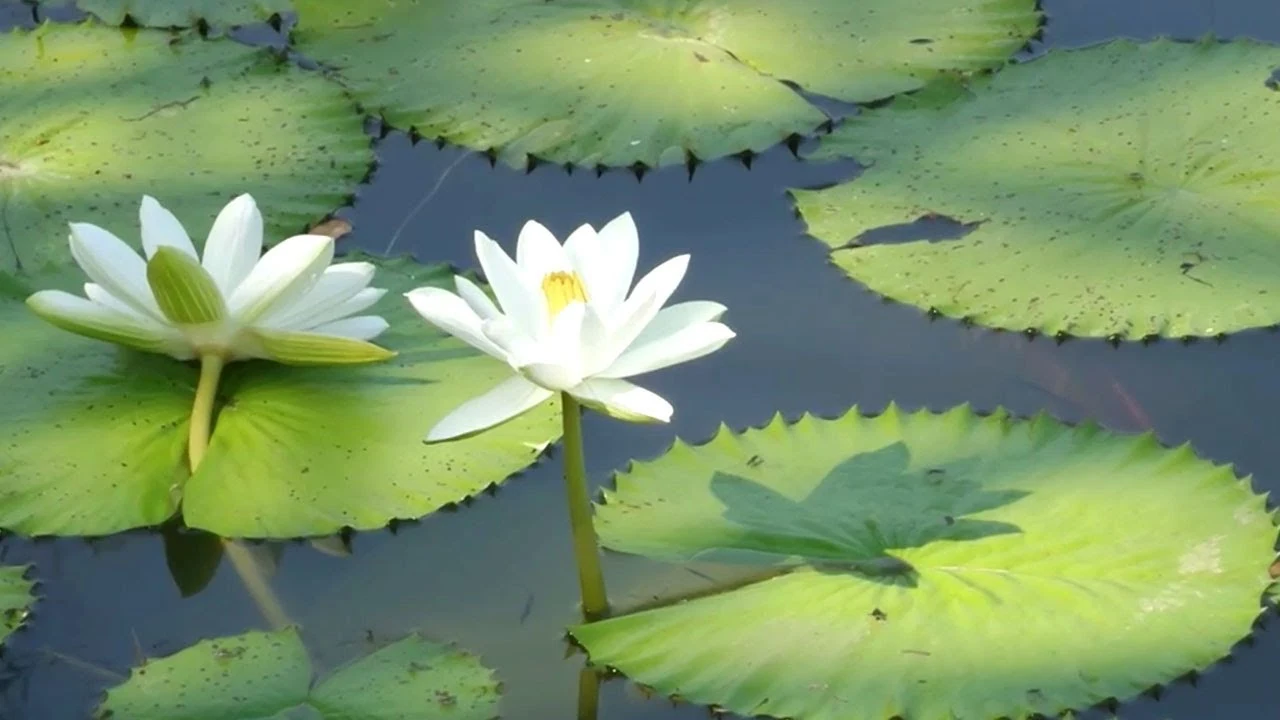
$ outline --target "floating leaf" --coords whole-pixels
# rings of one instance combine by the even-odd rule
[[[89,25],[51,25],[0,36],[0,102],[7,109],[0,123],[0,192],[5,220],[0,241],[0,271],[38,271],[47,264],[68,262],[67,222],[92,222],[131,239],[136,236],[141,195],[152,194],[192,227],[206,226],[233,195],[249,191],[268,212],[267,236],[275,241],[296,234],[343,203],[371,165],[374,156],[361,117],[342,89],[322,76],[279,62],[266,50],[228,41],[203,41],[194,35],[181,40],[166,32],[126,30]]]
[[[214,433],[198,474],[188,478],[185,454],[187,427],[198,373],[195,367],[161,356],[127,351],[52,328],[26,309],[21,301],[28,289],[0,273],[0,325],[6,329],[6,342],[0,345],[0,494],[0,526],[31,535],[102,535],[163,522],[181,507],[186,524],[226,537],[287,537],[331,534],[343,528],[374,529],[394,518],[415,518],[475,494],[529,465],[559,432],[554,402],[493,430],[458,442],[425,445],[422,437],[435,422],[459,404],[509,378],[510,368],[423,324],[400,293],[424,285],[452,285],[450,269],[396,260],[379,262],[374,284],[390,291],[370,312],[384,316],[392,326],[377,342],[400,353],[388,362],[363,367],[295,368],[264,362],[234,362],[224,371]],[[71,288],[83,279],[76,277],[40,278],[39,286]]]
[[[27,566],[0,566],[0,642],[4,641],[11,634],[22,626],[28,618],[33,600],[32,593],[34,583],[26,578]]]
[[[826,190],[793,193],[812,234],[834,247],[833,261],[854,278],[890,298],[992,327],[1098,337],[1209,336],[1280,323],[1280,172],[1280,149],[1269,133],[1280,110],[1280,95],[1265,85],[1280,60],[1280,48],[1248,41],[1185,43],[1163,40],[1145,44],[1121,41],[1082,50],[1060,51],[973,82],[969,89],[946,83],[855,117],[824,141],[814,157],[852,156],[870,167],[855,180]],[[934,213],[976,226],[960,240],[863,245],[861,235],[877,227],[905,223]]]
[[[291,10],[289,0],[75,0],[75,4],[80,10],[91,13],[107,24],[120,25],[128,19],[139,26],[166,28],[195,26],[201,22],[220,27],[238,26],[264,21]],[[38,5],[65,4],[65,0],[42,0]]]
[[[382,114],[390,123],[479,150],[498,148],[504,161],[521,167],[530,155],[547,160],[593,166],[665,165],[685,162],[689,152],[703,160],[773,146],[792,135],[810,132],[827,117],[778,80],[853,102],[872,101],[915,88],[939,74],[992,67],[1003,62],[1035,32],[1039,19],[1034,0],[861,0],[795,0],[783,4],[772,0],[689,0],[589,0],[571,3],[546,3],[527,0],[397,1],[295,0],[300,22],[294,38],[300,51],[332,67],[365,106]]]
[[[242,720],[250,718],[314,717],[323,720],[491,720],[497,716],[499,688],[492,674],[475,657],[412,635],[342,668],[313,687],[313,669],[297,630],[291,628],[275,632],[250,632],[238,636],[200,642],[164,659],[154,660],[135,670],[126,682],[110,690],[97,716],[135,720]]]
[[[879,417],[805,418],[790,426],[781,421],[739,435],[724,430],[702,447],[679,443],[660,459],[633,465],[598,509],[598,530],[606,547],[667,560],[705,560],[758,565],[769,578],[720,594],[577,627],[572,632],[597,664],[611,666],[657,690],[743,714],[822,720],[905,717],[915,720],[980,720],[1051,716],[1113,697],[1127,697],[1224,657],[1258,617],[1278,534],[1263,500],[1227,468],[1197,458],[1189,447],[1164,449],[1152,435],[1118,436],[1091,426],[1069,427],[1043,416],[1024,422],[1001,413],[981,418],[964,406],[940,415],[891,409]]]

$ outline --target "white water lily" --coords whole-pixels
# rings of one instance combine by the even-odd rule
[[[727,308],[715,302],[694,301],[663,308],[687,271],[689,255],[678,256],[658,266],[631,288],[638,257],[638,236],[632,217],[626,212],[598,231],[586,224],[574,231],[562,245],[543,225],[530,220],[521,231],[514,261],[491,239],[478,230],[474,238],[478,259],[497,299],[497,305],[475,284],[461,276],[455,278],[457,294],[438,288],[419,288],[406,295],[419,314],[432,324],[509,365],[517,374],[491,391],[462,405],[429,430],[427,441],[445,440],[479,431],[511,419],[561,392],[613,416],[640,421],[669,421],[673,408],[664,398],[623,379],[707,355],[723,346],[735,334],[718,320]]]
[[[139,213],[145,260],[119,237],[93,224],[71,223],[70,244],[73,257],[89,279],[82,297],[58,290],[43,290],[27,298],[28,307],[50,323],[78,334],[184,360],[217,356],[222,362],[261,357],[290,364],[333,364],[369,362],[388,358],[394,354],[368,342],[388,327],[380,316],[360,315],[387,292],[370,286],[375,266],[364,261],[332,265],[334,240],[324,235],[300,235],[288,238],[263,254],[263,219],[252,197],[246,194],[233,199],[217,217],[207,237],[202,259],[180,221],[150,196],[144,196]]]

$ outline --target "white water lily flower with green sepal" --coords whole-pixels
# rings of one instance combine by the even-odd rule
[[[286,239],[263,254],[263,218],[252,197],[244,193],[230,202],[217,216],[206,240],[202,259],[180,221],[150,196],[143,197],[139,214],[145,260],[119,237],[93,224],[71,223],[69,240],[73,257],[91,281],[84,286],[84,298],[59,290],[41,290],[26,300],[29,307],[46,321],[78,334],[184,360],[214,355],[229,361],[260,358],[291,364],[334,364],[372,362],[395,354],[369,342],[388,327],[381,316],[355,316],[379,300],[386,290],[368,287],[375,269],[370,262],[330,264],[334,255],[334,239],[320,235],[299,235]]]
[[[727,308],[715,302],[693,301],[662,308],[686,274],[689,255],[677,256],[656,267],[631,288],[638,257],[638,235],[632,216],[626,212],[597,231],[590,225],[581,226],[561,245],[547,228],[532,220],[520,230],[515,261],[494,241],[478,230],[474,238],[479,263],[498,300],[496,304],[472,282],[461,276],[455,278],[457,294],[438,288],[420,288],[405,294],[419,314],[432,324],[511,366],[518,374],[491,391],[460,406],[429,430],[427,441],[445,440],[480,431],[515,417],[561,391],[609,415],[635,421],[669,421],[673,408],[664,398],[623,379],[708,355],[723,346],[735,333],[718,321]]]

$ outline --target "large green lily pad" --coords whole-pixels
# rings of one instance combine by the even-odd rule
[[[374,160],[369,138],[363,133],[362,118],[341,88],[320,75],[278,62],[268,51],[227,41],[203,41],[193,35],[180,40],[165,32],[83,25],[50,25],[0,36],[0,103],[6,108],[0,127],[0,271],[22,268],[33,273],[47,264],[68,261],[67,222],[91,222],[127,235],[127,228],[137,228],[140,198],[148,193],[192,225],[212,217],[234,196],[247,191],[267,210],[268,237],[278,240],[298,232],[343,204]]]
[[[1008,59],[1036,30],[1039,19],[1034,0],[860,0],[795,0],[783,4],[772,0],[592,0],[549,3],[538,0],[376,0],[356,4],[343,0],[295,0],[300,22],[294,39],[301,52],[330,66],[366,107],[381,113],[392,124],[479,150],[497,149],[506,162],[523,166],[529,155],[556,162],[603,166],[660,165],[686,162],[688,153],[706,159],[772,146],[794,134],[809,133],[827,117],[778,80],[853,102],[877,100],[916,87],[941,74],[992,67]]]
[[[251,632],[237,636],[200,642],[166,658],[151,661],[136,669],[126,682],[110,690],[96,717],[135,720],[247,720],[253,718],[314,718],[318,720],[491,720],[496,717],[500,689],[492,674],[476,657],[412,635],[358,660],[316,683],[309,657],[295,628],[272,632]]]
[[[553,403],[484,434],[455,442],[427,446],[422,439],[432,424],[458,405],[509,377],[510,368],[425,325],[400,294],[430,283],[451,286],[452,272],[444,266],[423,267],[407,260],[378,261],[374,285],[390,290],[371,312],[384,316],[392,327],[376,341],[400,354],[389,362],[362,367],[296,368],[261,362],[234,362],[224,373],[211,445],[196,476],[188,476],[185,454],[188,421],[198,370],[165,356],[141,354],[63,332],[36,318],[20,301],[30,289],[0,274],[0,321],[8,338],[0,350],[0,527],[31,535],[102,535],[163,522],[181,507],[186,524],[227,537],[288,537],[331,534],[344,527],[374,530],[394,518],[415,518],[478,493],[532,463],[560,430]],[[36,282],[39,287],[72,287],[78,278],[68,273]]]
[[[871,167],[853,181],[820,191],[793,192],[811,233],[833,247],[832,261],[851,276],[889,298],[993,327],[1092,337],[1209,336],[1280,323],[1280,149],[1269,133],[1280,110],[1280,95],[1265,84],[1280,61],[1280,48],[1248,41],[1184,43],[1162,40],[1143,45],[1123,40],[1083,50],[1060,51],[975,81],[967,88],[948,82],[853,118],[824,141],[813,157],[852,156]],[[863,245],[859,238],[872,228],[910,222],[930,213],[977,225],[961,240]]]
[[[30,613],[30,606],[33,601],[32,592],[35,584],[25,576],[29,568],[25,566],[0,566],[0,643],[25,623]]]
[[[201,22],[220,27],[238,26],[267,20],[274,15],[288,12],[292,9],[289,0],[76,0],[75,4],[79,9],[93,14],[104,22],[116,25],[124,23],[127,18],[142,26],[166,28],[177,27],[192,27]],[[42,4],[55,4],[46,0]]]
[[[1043,416],[1024,422],[999,413],[982,418],[963,406],[943,414],[904,413],[892,407],[879,417],[806,418],[737,434],[724,430],[702,447],[678,443],[665,456],[622,473],[598,512],[598,531],[608,548],[673,561],[693,559],[748,564],[770,577],[726,592],[578,627],[571,631],[597,664],[611,666],[660,691],[740,713],[812,720],[906,717],[915,720],[979,720],[1051,716],[1113,697],[1126,697],[1216,661],[1249,633],[1269,584],[1277,532],[1263,499],[1226,468],[1197,458],[1189,447],[1163,448],[1152,435],[1118,436],[1091,425],[1070,427]]]

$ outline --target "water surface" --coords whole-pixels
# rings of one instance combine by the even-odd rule
[[[472,266],[471,232],[478,228],[510,245],[524,220],[537,217],[561,237],[582,222],[602,223],[627,209],[635,215],[642,237],[642,269],[683,251],[694,254],[690,272],[677,298],[723,301],[739,338],[717,355],[647,377],[644,384],[677,402],[671,426],[639,427],[588,416],[585,426],[591,481],[601,486],[631,458],[656,457],[677,437],[705,440],[723,421],[735,428],[765,423],[774,413],[836,415],[854,404],[875,412],[893,400],[905,408],[943,409],[960,403],[1030,415],[1044,409],[1069,422],[1091,417],[1121,432],[1153,428],[1166,443],[1192,442],[1203,455],[1255,474],[1259,489],[1280,491],[1280,444],[1275,441],[1280,335],[1267,331],[1246,332],[1225,342],[1111,346],[1099,341],[1055,342],[971,328],[878,299],[827,264],[824,246],[805,236],[783,189],[832,183],[855,173],[855,164],[803,164],[782,148],[759,156],[749,169],[735,159],[700,166],[691,181],[682,167],[648,174],[575,172],[545,165],[528,174],[490,165],[484,157],[390,133],[378,144],[379,168],[344,214],[356,227],[346,246]],[[576,585],[555,456],[466,507],[386,531],[355,535],[350,557],[332,557],[302,543],[279,544],[273,586],[323,664],[331,665],[366,649],[368,643],[414,630],[478,651],[505,682],[504,716],[516,720],[561,720],[574,716],[581,657],[566,657],[562,629],[575,621]],[[36,562],[42,597],[32,626],[15,636],[0,658],[0,718],[79,720],[138,658],[167,654],[203,638],[265,626],[228,564],[202,593],[183,600],[168,575],[162,540],[154,533],[131,533],[98,541],[3,541],[4,562]],[[1117,36],[1252,37],[1280,43],[1280,4],[1267,0],[1045,0],[1050,20],[1031,52],[1086,45]],[[1232,657],[1190,683],[1123,705],[1122,717],[1155,720],[1273,720],[1280,708],[1270,684],[1280,663],[1280,635],[1264,627]],[[612,555],[606,567],[614,596],[627,603],[706,585],[706,580],[683,569]],[[669,720],[707,716],[705,709],[646,698],[623,680],[614,680],[601,691],[601,720]],[[30,10],[0,3],[0,23],[29,24]],[[727,569],[702,568],[715,578],[729,578]]]

